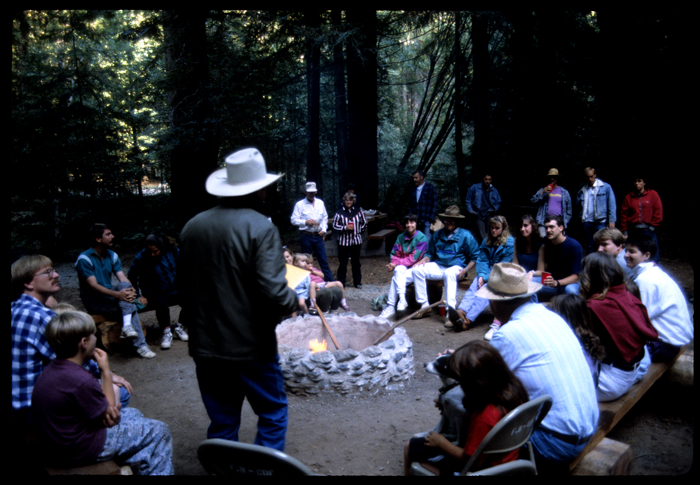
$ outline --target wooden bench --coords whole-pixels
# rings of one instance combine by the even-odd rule
[[[638,382],[624,395],[613,401],[599,403],[599,418],[597,430],[584,449],[578,457],[569,464],[569,471],[574,475],[629,475],[633,455],[628,445],[611,440],[605,437],[614,427],[664,373],[670,369],[688,346],[682,348],[678,355],[669,363],[653,363],[644,377]]]
[[[119,322],[106,319],[103,315],[90,315],[93,319],[97,328],[97,337],[99,342],[101,342],[102,346],[106,351],[111,352],[111,345],[120,343],[123,322],[119,320]],[[143,332],[145,338],[146,335],[146,328],[141,320],[141,325]]]
[[[400,232],[394,228],[387,228],[379,231],[368,236],[367,241],[363,245],[364,256],[386,256],[390,251],[394,241],[393,237],[394,237]],[[389,245],[387,245],[387,238],[389,241]]]

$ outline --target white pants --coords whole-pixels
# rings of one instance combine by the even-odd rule
[[[639,364],[632,371],[626,371],[613,367],[612,365],[601,363],[599,369],[598,384],[596,390],[598,402],[612,401],[625,394],[635,382],[639,369]]]
[[[445,267],[433,262],[430,262],[413,269],[413,276],[417,302],[422,305],[428,302],[426,280],[443,280],[445,288],[447,305],[452,308],[456,308],[456,293],[458,284],[457,277],[463,268],[459,266]]]
[[[397,302],[397,295],[405,294],[407,285],[414,282],[413,269],[408,268],[405,266],[400,265],[395,267],[388,294],[387,303],[388,307],[394,307]]]

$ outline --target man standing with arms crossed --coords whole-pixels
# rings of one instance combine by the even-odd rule
[[[412,177],[415,187],[413,188],[409,207],[409,213],[417,215],[418,219],[418,230],[422,232],[429,241],[431,237],[430,226],[436,221],[437,205],[437,200],[436,191],[434,185],[425,181],[425,174],[421,171],[416,171]]]
[[[218,206],[194,216],[182,230],[176,284],[182,299],[181,321],[189,328],[189,352],[195,361],[197,377],[203,402],[211,421],[206,437],[237,441],[241,418],[241,407],[246,397],[259,418],[255,444],[280,450],[284,449],[288,417],[287,400],[280,368],[275,329],[282,315],[291,314],[297,306],[296,292],[288,287],[285,277],[285,262],[278,230],[261,211],[268,187],[283,175],[267,174],[264,160],[258,149],[239,150],[226,158],[226,167],[211,174],[206,183],[206,191],[221,198]]]

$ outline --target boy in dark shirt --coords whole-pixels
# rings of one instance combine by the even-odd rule
[[[106,353],[96,347],[95,327],[93,319],[84,312],[67,311],[53,317],[45,329],[45,337],[57,356],[38,378],[32,394],[32,413],[41,431],[42,442],[52,463],[61,466],[79,466],[90,462],[112,460],[121,465],[125,463],[131,465],[134,473],[144,475],[173,475],[172,440],[169,428],[165,423],[145,418],[139,411],[133,408],[120,409],[121,405],[116,401],[112,384],[112,375]],[[89,359],[95,359],[101,373],[99,381],[81,366]]]

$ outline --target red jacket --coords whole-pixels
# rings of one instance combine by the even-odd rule
[[[626,196],[622,204],[620,222],[622,231],[627,231],[628,224],[646,223],[658,228],[663,219],[663,211],[662,204],[657,192],[653,190],[645,190],[644,194],[638,195],[632,192]]]

